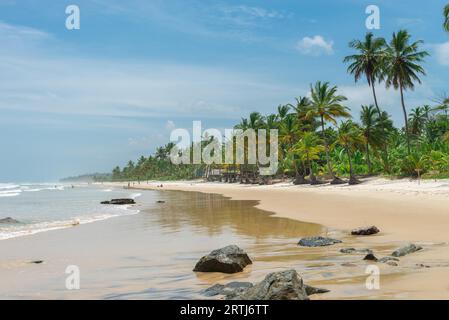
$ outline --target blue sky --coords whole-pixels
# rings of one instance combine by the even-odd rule
[[[0,4],[0,151],[0,181],[47,181],[70,175],[92,172],[109,172],[116,164],[123,165],[128,160],[152,153],[157,146],[168,142],[170,130],[176,127],[190,128],[192,120],[201,120],[204,127],[229,128],[251,111],[273,112],[278,105],[293,102],[294,97],[307,94],[309,84],[318,80],[331,81],[349,98],[348,105],[357,114],[361,104],[371,103],[370,91],[364,82],[356,85],[341,60],[351,52],[347,45],[350,40],[363,37],[365,33],[365,8],[370,4],[378,5],[381,11],[381,29],[374,32],[389,39],[393,32],[405,27],[417,39],[425,40],[424,48],[433,55],[426,60],[425,67],[428,74],[414,92],[406,93],[406,103],[409,109],[428,102],[449,89],[449,35],[442,31],[442,11],[445,1],[433,0],[426,1],[288,0],[257,1],[131,0],[50,1],[2,0]],[[380,105],[389,111],[398,125],[402,125],[398,93],[379,87]],[[72,4],[78,5],[81,12],[81,29],[68,31],[65,27],[65,7]]]

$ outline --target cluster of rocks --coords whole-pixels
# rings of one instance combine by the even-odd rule
[[[110,205],[130,205],[135,204],[135,200],[133,199],[113,199],[109,201],[105,201],[101,202],[101,204]]]
[[[329,292],[329,290],[305,285],[300,275],[294,270],[285,270],[287,271],[274,272],[267,275],[261,282],[254,284],[247,282],[231,282],[227,284],[216,284],[203,292],[204,295],[210,297],[220,295],[225,296],[226,299],[247,300],[308,300],[310,295]],[[226,247],[212,251],[207,255],[203,256],[196,264],[193,271],[198,272],[219,272],[228,274],[242,272],[246,266],[253,264],[247,253],[236,245],[231,245]],[[372,250],[367,248],[341,248],[340,252],[346,254],[360,254],[364,255],[364,260],[384,263],[393,266],[397,266],[399,261],[398,258],[423,249],[416,244],[409,244],[395,250],[391,255],[378,259]],[[331,238],[319,236],[302,238],[297,244],[304,247],[322,247],[342,243],[342,241]],[[350,235],[363,236],[373,235],[381,232],[378,228],[374,226],[353,229]]]
[[[220,295],[224,295],[226,299],[247,300],[307,300],[309,295],[328,292],[328,290],[305,285],[302,279],[295,270],[288,270],[268,274],[263,281],[254,285],[248,282],[232,282],[225,285],[217,284],[205,290],[203,294],[210,297]],[[201,258],[194,267],[193,271],[198,272],[211,272],[234,273],[243,271],[246,266],[252,264],[252,262],[247,253],[236,245],[231,245],[226,247],[212,251],[211,253]]]

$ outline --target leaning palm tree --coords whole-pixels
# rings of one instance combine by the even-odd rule
[[[444,19],[443,27],[445,31],[449,32],[449,4],[445,6],[443,11]]]
[[[318,182],[314,173],[313,168],[313,161],[318,160],[321,153],[325,151],[325,147],[323,146],[322,141],[319,136],[312,132],[305,132],[302,136],[300,140],[295,144],[293,149],[294,153],[298,155],[303,163],[307,163],[309,170],[309,177],[312,184],[317,184]]]
[[[362,147],[365,143],[365,139],[362,130],[355,123],[350,120],[348,120],[340,124],[338,131],[337,138],[335,144],[340,145],[346,153],[348,157],[350,172],[350,177],[349,184],[355,184],[359,183],[355,176],[352,163],[352,157],[355,151]]]
[[[341,180],[336,177],[333,170],[330,158],[330,151],[329,144],[326,138],[325,131],[325,125],[329,123],[336,125],[338,118],[343,117],[349,118],[350,114],[347,107],[343,106],[342,103],[348,99],[341,95],[337,95],[337,86],[330,87],[328,82],[323,83],[319,81],[313,86],[311,86],[310,106],[307,112],[306,117],[311,119],[316,118],[320,121],[322,138],[324,142],[326,153],[326,157],[329,174],[332,178],[331,184],[336,184],[341,183]]]
[[[414,42],[410,44],[410,34],[405,30],[401,30],[396,33],[394,33],[391,41],[386,50],[385,66],[386,74],[386,84],[387,88],[393,86],[393,88],[400,91],[402,108],[405,124],[405,132],[407,140],[407,146],[408,154],[411,154],[410,140],[407,113],[404,98],[404,91],[408,89],[414,90],[415,82],[422,83],[418,75],[426,75],[424,68],[420,64],[429,53],[425,51],[419,51],[419,47],[423,42],[420,40]]]

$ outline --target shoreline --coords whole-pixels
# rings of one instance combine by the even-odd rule
[[[378,235],[371,236],[351,237],[362,247],[367,248],[379,246],[394,248],[411,243],[420,244],[425,249],[403,257],[400,262],[402,269],[400,277],[391,276],[390,271],[381,269],[385,273],[382,291],[403,292],[403,295],[395,296],[395,299],[449,299],[449,279],[443,275],[449,273],[449,233],[447,229],[449,222],[449,180],[419,182],[403,180],[390,180],[375,178],[355,186],[295,186],[290,183],[281,183],[267,186],[214,183],[195,181],[157,182],[135,184],[130,188],[139,189],[185,191],[219,194],[234,200],[258,200],[257,208],[274,213],[274,216],[288,218],[303,222],[320,224],[326,228],[332,237],[336,234],[341,237],[348,236],[349,231],[355,228],[375,224],[381,231]],[[116,186],[127,186],[119,183],[111,183]],[[163,188],[157,187],[162,184]]]

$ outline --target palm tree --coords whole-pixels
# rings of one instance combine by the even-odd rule
[[[446,5],[443,10],[444,20],[443,27],[445,31],[449,32],[449,5]]]
[[[370,145],[374,148],[381,146],[384,142],[385,138],[384,134],[384,123],[377,113],[376,108],[372,105],[368,106],[362,106],[360,117],[360,119],[362,126],[362,133],[365,138],[366,155],[366,159],[368,168],[368,173],[371,174],[372,172],[372,165],[370,157]]]
[[[347,69],[348,73],[354,75],[355,83],[363,77],[366,77],[369,86],[371,87],[375,105],[379,116],[382,114],[378,104],[375,87],[375,82],[383,79],[383,61],[385,54],[385,47],[386,43],[384,38],[374,38],[374,34],[370,32],[366,34],[364,41],[354,40],[348,45],[352,48],[358,50],[358,54],[351,55],[344,58],[345,63],[351,63]]]
[[[426,114],[426,110],[420,107],[418,107],[414,109],[413,108],[409,116],[410,129],[410,133],[415,136],[419,136],[422,132],[428,119],[428,115]]]
[[[322,140],[315,133],[311,132],[305,132],[302,136],[300,140],[296,143],[293,150],[300,157],[301,161],[307,163],[309,168],[310,180],[312,184],[318,183],[313,171],[313,161],[319,159],[320,153],[324,152],[325,148],[322,144]]]
[[[343,148],[346,153],[348,157],[350,170],[350,177],[349,184],[355,184],[359,183],[355,176],[352,163],[352,156],[354,152],[363,146],[366,142],[362,131],[355,123],[348,119],[339,126],[337,138],[335,143],[339,145]]]
[[[409,42],[411,37],[409,33],[405,30],[401,30],[396,33],[395,32],[389,45],[387,45],[385,62],[386,78],[386,82],[387,88],[393,86],[395,90],[400,90],[402,108],[405,124],[405,130],[407,141],[408,154],[411,154],[410,140],[409,133],[407,113],[404,98],[404,90],[410,89],[413,90],[415,86],[415,82],[422,83],[418,76],[419,75],[426,75],[424,68],[419,63],[423,62],[424,58],[429,55],[427,51],[419,51],[419,45],[423,43],[421,40],[416,41],[410,44]]]
[[[318,118],[321,125],[321,132],[325,147],[326,153],[326,157],[329,175],[332,177],[332,184],[336,184],[341,183],[341,180],[336,177],[333,171],[330,156],[329,144],[326,138],[325,131],[325,124],[329,122],[334,125],[336,125],[336,119],[340,117],[350,117],[347,107],[343,106],[342,103],[348,99],[341,95],[337,95],[337,86],[330,87],[328,82],[322,83],[318,81],[315,86],[311,86],[311,103],[306,115],[307,118]]]

